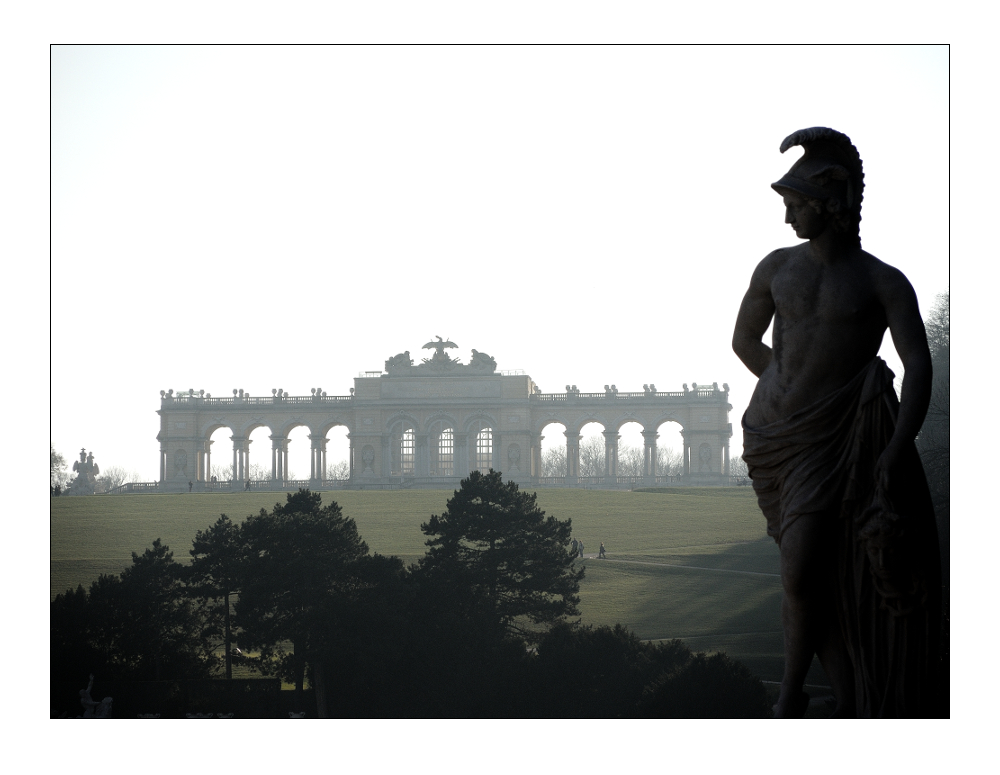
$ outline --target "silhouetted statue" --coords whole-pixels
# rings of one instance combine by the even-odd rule
[[[100,473],[100,469],[94,461],[93,453],[88,454],[83,447],[80,452],[80,460],[73,463],[73,469],[77,474],[66,494],[72,495],[95,494],[97,483],[97,478]]]
[[[836,716],[886,717],[935,715],[940,712],[940,562],[935,523],[926,481],[913,441],[927,411],[931,388],[931,360],[915,293],[904,275],[861,249],[859,231],[863,185],[862,159],[846,135],[824,127],[798,130],[783,141],[781,151],[800,144],[806,152],[773,187],[783,198],[787,221],[803,243],[772,252],[757,265],[740,308],[732,348],[759,380],[743,419],[744,457],[770,534],[780,546],[785,670],[775,716],[802,717],[809,702],[802,685],[814,654],[818,655],[837,696]],[[887,327],[905,370],[900,401],[893,388],[893,374],[877,355]],[[772,347],[761,341],[773,318]]]
[[[434,349],[435,352],[431,360],[435,362],[450,360],[450,357],[444,352],[445,348],[457,348],[456,344],[449,340],[442,340],[441,336],[436,336],[437,341],[431,341],[422,346],[422,349]]]
[[[85,709],[82,718],[94,718],[99,719],[111,717],[112,705],[113,701],[111,697],[106,697],[99,703],[92,700],[91,695],[91,691],[93,687],[94,676],[90,673],[87,687],[79,692],[81,705]]]
[[[400,369],[408,370],[413,364],[409,351],[405,351],[390,358],[385,362],[385,370],[388,374]]]
[[[495,372],[496,368],[496,362],[494,358],[485,353],[472,349],[472,356],[469,365],[477,370],[489,373]]]

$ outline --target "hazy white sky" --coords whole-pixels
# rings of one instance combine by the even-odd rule
[[[52,384],[73,388],[52,394],[52,444],[70,460],[85,446],[102,466],[121,465],[152,481],[157,477],[159,390],[195,388],[223,397],[237,387],[262,396],[279,387],[296,396],[321,386],[330,396],[347,394],[355,376],[405,349],[418,359],[422,344],[438,334],[454,340],[464,361],[473,347],[494,356],[500,369],[523,369],[548,393],[575,383],[584,393],[614,382],[621,391],[680,389],[683,382],[730,384],[735,456],[743,446],[738,424],[756,381],[729,347],[736,313],[755,263],[774,248],[797,242],[770,185],[802,151],[778,152],[780,141],[795,129],[826,124],[850,135],[865,162],[862,246],[909,276],[924,314],[948,287],[949,53],[946,47],[136,47],[56,46],[52,51]],[[901,368],[887,336],[882,353],[899,376]]]
[[[795,242],[770,184],[794,161],[777,153],[780,140],[797,128],[826,123],[852,136],[866,164],[863,246],[910,276],[924,312],[948,284],[948,109],[952,110],[956,228],[950,238],[957,271],[955,365],[956,513],[972,539],[956,543],[953,606],[956,649],[989,638],[981,608],[997,532],[972,455],[991,445],[990,400],[996,279],[994,161],[988,152],[997,67],[992,6],[983,3],[845,0],[836,4],[623,2],[508,0],[503,3],[291,0],[281,5],[182,0],[169,5],[53,0],[5,8],[4,80],[4,240],[13,235],[5,312],[9,394],[18,394],[4,469],[34,472],[43,451],[36,424],[49,409],[52,443],[69,458],[86,445],[103,465],[120,464],[156,478],[158,390],[194,387],[223,396],[237,386],[263,396],[273,387],[346,393],[355,374],[438,334],[495,356],[501,369],[524,368],[547,391],[571,382],[588,391],[611,381],[626,391],[652,380],[663,391],[691,381],[730,383],[736,427],[754,381],[729,348],[732,324],[752,268],[770,249]],[[540,42],[741,41],[940,41],[953,47],[643,48],[51,49],[63,41],[417,41]],[[48,592],[41,482],[13,492],[19,518],[8,520],[10,544],[31,547],[3,566],[7,583]],[[989,739],[967,722],[910,754],[926,769],[950,766]],[[956,659],[956,719],[988,718],[961,686],[976,686],[976,660]],[[850,750],[895,766],[908,753],[858,729]],[[642,725],[599,730],[621,750],[653,746]],[[11,619],[45,627],[43,608],[29,595],[13,596]],[[47,408],[44,387],[20,385],[21,370],[39,371],[48,331],[52,344]],[[14,676],[13,696],[40,697],[31,681],[44,664]],[[825,745],[818,733],[783,741],[789,746]],[[565,756],[541,738],[533,756]],[[763,770],[735,744],[739,767]],[[597,729],[574,722],[568,736]]]

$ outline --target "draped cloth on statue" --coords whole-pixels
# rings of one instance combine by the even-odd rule
[[[875,464],[894,432],[899,404],[893,385],[893,372],[878,357],[841,389],[785,419],[759,428],[747,428],[744,417],[744,458],[770,534],[780,544],[783,532],[800,514],[823,513],[838,521],[836,555],[838,618],[854,667],[859,717],[925,717],[939,714],[941,607],[940,559],[935,518],[924,473],[914,444],[910,441],[890,477],[888,493],[875,479]]]

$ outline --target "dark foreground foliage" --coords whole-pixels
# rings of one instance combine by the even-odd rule
[[[575,614],[581,573],[569,552],[570,522],[546,518],[530,497],[492,471],[465,479],[444,514],[423,525],[430,550],[424,562],[406,569],[398,558],[373,555],[336,503],[323,506],[319,495],[304,489],[238,525],[225,518],[195,537],[192,566],[183,569],[159,541],[119,577],[101,576],[88,593],[82,587],[58,596],[51,606],[52,691],[77,683],[82,688],[90,671],[107,685],[128,686],[128,681],[174,682],[228,674],[220,653],[229,644],[255,655],[238,655],[238,663],[297,683],[296,708],[323,717],[376,718],[380,717],[505,718],[761,717],[770,715],[762,682],[724,655],[694,654],[678,640],[653,645],[622,627],[584,627],[566,620]],[[53,695],[53,711],[67,703]],[[131,707],[124,696],[116,707]]]

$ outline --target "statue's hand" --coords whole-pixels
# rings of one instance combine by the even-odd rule
[[[894,470],[899,459],[901,450],[900,445],[894,444],[891,440],[880,456],[875,467],[875,482],[877,486],[881,488],[884,493],[888,493],[890,485],[890,474]]]

